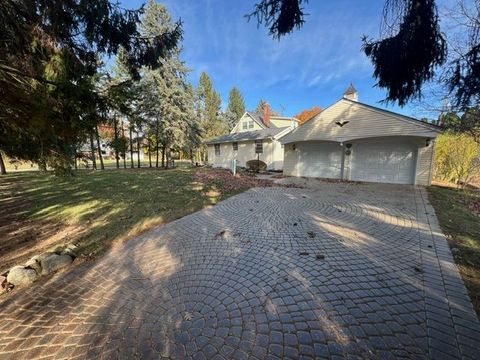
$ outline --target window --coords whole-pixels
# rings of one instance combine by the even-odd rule
[[[263,153],[263,141],[261,140],[256,140],[255,143],[255,152],[256,154],[260,154]]]
[[[249,121],[248,125],[249,129],[253,129],[254,127],[254,122],[253,121]]]
[[[216,144],[214,145],[215,149],[215,155],[218,156],[220,155],[220,144]]]
[[[247,129],[248,125],[247,122],[243,122],[242,126],[243,124],[243,129]]]
[[[233,151],[238,151],[238,142],[233,142],[232,145]]]

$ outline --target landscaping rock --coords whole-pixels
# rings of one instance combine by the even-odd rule
[[[16,286],[20,286],[29,285],[33,283],[38,276],[37,272],[31,268],[26,268],[22,266],[16,266],[9,270],[7,277],[7,281],[12,284]]]
[[[71,256],[64,254],[60,255],[54,254],[52,254],[47,257],[44,258],[41,262],[42,271],[42,275],[46,275],[51,273],[55,271],[72,263],[73,259]]]
[[[41,263],[39,260],[32,258],[25,263],[25,267],[29,267],[33,269],[39,274],[41,273]]]
[[[40,263],[46,258],[53,254],[52,252],[46,252],[41,254],[33,256],[29,261],[36,261]]]

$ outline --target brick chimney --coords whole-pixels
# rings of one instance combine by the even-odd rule
[[[271,115],[271,109],[269,104],[267,103],[269,102],[265,102],[263,105],[263,112],[264,110],[263,118],[263,122],[266,127],[269,128],[271,127],[270,117]]]

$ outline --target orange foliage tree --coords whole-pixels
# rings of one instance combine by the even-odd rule
[[[299,114],[295,115],[295,119],[296,117],[299,121],[300,119],[300,125],[302,125],[313,117],[320,113],[323,110],[318,106],[313,106],[315,107],[301,111]]]

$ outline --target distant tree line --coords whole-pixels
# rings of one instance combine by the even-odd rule
[[[74,1],[49,0],[5,0],[0,3],[0,28],[2,36],[0,43],[0,173],[5,174],[6,168],[2,154],[11,159],[34,162],[43,170],[51,168],[59,175],[70,175],[87,151],[87,159],[94,168],[105,168],[100,143],[105,143],[115,152],[116,168],[141,167],[139,156],[135,165],[133,152],[148,154],[149,166],[170,166],[173,151],[193,161],[206,161],[206,149],[201,143],[209,138],[227,133],[245,110],[244,98],[236,87],[231,90],[227,110],[221,111],[221,99],[207,73],[202,73],[196,89],[187,80],[189,70],[181,59],[182,23],[173,21],[165,6],[150,0],[145,7],[135,10],[124,10],[118,3],[106,0]],[[103,61],[111,57],[115,57],[115,64],[111,70]],[[130,162],[125,161],[128,153]]]

